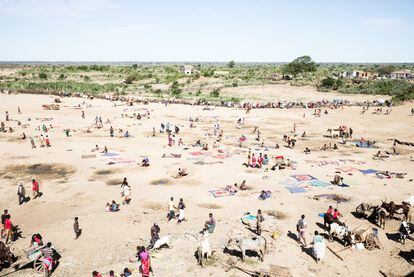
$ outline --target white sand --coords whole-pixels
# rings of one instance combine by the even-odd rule
[[[396,219],[387,221],[387,229],[378,233],[385,250],[366,251],[346,250],[340,253],[344,258],[343,262],[328,251],[322,263],[316,264],[311,256],[302,251],[297,242],[287,235],[289,231],[295,233],[295,224],[302,213],[306,214],[309,225],[306,235],[309,242],[315,230],[323,231],[315,224],[323,222],[317,215],[336,203],[322,199],[318,201],[308,198],[316,194],[337,193],[351,198],[350,202],[340,204],[339,208],[351,229],[371,225],[368,221],[355,218],[351,213],[360,202],[380,203],[384,199],[400,202],[414,193],[412,182],[414,163],[410,161],[414,148],[397,146],[400,155],[391,157],[386,161],[375,161],[370,158],[377,150],[373,149],[360,149],[350,145],[335,151],[314,151],[309,155],[302,154],[306,145],[312,149],[337,140],[322,138],[327,128],[335,128],[341,125],[353,126],[355,138],[375,139],[382,150],[391,150],[392,143],[386,139],[394,138],[414,142],[414,118],[409,115],[410,104],[393,108],[391,115],[360,114],[360,108],[353,107],[342,110],[331,110],[320,118],[312,116],[313,110],[254,110],[247,116],[243,110],[217,108],[213,111],[204,111],[198,106],[171,105],[166,108],[160,104],[137,105],[128,109],[146,108],[151,111],[151,118],[139,120],[120,117],[126,106],[112,108],[110,102],[102,100],[86,100],[93,107],[85,109],[86,119],[81,119],[81,110],[71,108],[85,100],[76,98],[63,98],[60,111],[44,111],[40,105],[52,102],[53,97],[29,95],[0,95],[0,114],[3,121],[5,110],[9,111],[13,119],[29,125],[25,128],[17,127],[17,121],[6,122],[6,126],[16,127],[16,133],[0,133],[1,172],[6,166],[55,163],[74,168],[76,172],[63,178],[47,178],[48,174],[26,174],[10,171],[0,179],[0,209],[8,208],[12,215],[12,221],[20,227],[25,238],[15,242],[10,249],[19,255],[28,247],[31,234],[40,232],[46,241],[52,241],[61,252],[62,258],[53,276],[90,276],[93,270],[107,272],[112,269],[119,273],[126,267],[137,268],[138,264],[129,263],[129,258],[134,256],[136,246],[149,242],[152,222],[159,222],[162,236],[170,233],[174,236],[173,248],[160,250],[152,260],[155,276],[246,276],[237,270],[224,271],[222,266],[231,255],[221,253],[229,231],[249,233],[239,221],[244,211],[273,210],[285,213],[287,217],[278,221],[275,228],[281,232],[281,237],[274,241],[266,234],[271,246],[263,264],[250,256],[244,267],[267,268],[271,264],[289,267],[294,276],[380,276],[379,270],[400,275],[408,274],[414,268],[398,255],[399,250],[407,251],[413,248],[413,241],[409,239],[405,245],[387,239],[385,233],[397,233],[399,223]],[[327,182],[333,178],[336,165],[314,166],[304,160],[333,160],[350,159],[367,162],[362,165],[346,164],[361,169],[369,168],[409,173],[405,179],[383,180],[356,172],[352,176],[342,175],[351,184],[350,188],[327,187],[300,194],[292,194],[279,183],[293,174],[307,173]],[[264,152],[272,156],[281,154],[297,162],[297,169],[265,172],[258,169],[247,169],[241,165],[246,159],[248,147],[257,148],[252,131],[255,125],[259,126],[266,145],[280,144],[281,149]],[[200,149],[189,146],[212,130],[215,119],[219,119],[224,132],[224,140],[219,144],[234,155],[227,159],[205,158],[205,162],[224,162],[198,166],[190,153]],[[184,232],[195,233],[201,230],[209,212],[213,212],[218,221],[216,232],[209,238],[219,260],[212,266],[201,269],[194,257],[196,243],[183,237]],[[81,155],[89,154],[95,144],[140,162],[144,156],[150,157],[151,167],[143,168],[136,164],[108,165],[105,157],[82,159]],[[113,199],[121,203],[119,186],[107,185],[106,181],[127,177],[132,188],[132,201],[130,206],[122,206],[119,213],[104,213],[105,204]],[[55,126],[49,135],[53,147],[31,149],[29,141],[18,140],[18,136],[24,131],[28,137],[39,135],[35,128],[42,123],[36,117],[54,119],[45,123]],[[153,125],[158,132],[161,121],[182,125],[180,135],[189,150],[176,146],[168,147],[166,135],[151,136]],[[29,194],[31,177],[39,178],[44,196],[21,206],[17,205],[17,179],[23,181]],[[185,198],[187,222],[179,224],[166,222],[167,203],[170,196]],[[227,184],[240,183],[244,178],[251,189],[231,197],[213,198],[208,191],[214,188],[224,188]],[[109,138],[109,123],[99,130],[91,127],[96,114],[101,115],[103,120],[110,119],[115,129],[121,128],[129,130],[133,138]],[[299,139],[294,150],[283,147],[282,136],[290,131],[294,122],[298,124],[298,132],[306,131],[308,138],[304,140]],[[73,219],[77,215],[83,232],[79,240],[74,240]],[[181,179],[172,178],[179,167],[187,167],[190,175]],[[272,199],[261,201],[256,198],[262,189],[272,190]],[[241,134],[245,134],[250,141],[240,150],[236,141]],[[235,123],[238,117],[247,117],[244,129],[236,129]],[[160,158],[163,153],[183,153],[180,159]],[[189,116],[201,118],[196,128],[189,128]],[[19,271],[15,276],[34,276],[32,268]],[[79,130],[66,139],[63,130],[68,128]],[[152,180],[168,179],[169,184],[151,185]],[[337,242],[328,243],[335,251],[344,248]],[[107,175],[96,175],[97,170],[113,170]],[[203,204],[215,204],[219,209],[202,208]],[[17,106],[21,107],[23,114],[17,115]],[[84,133],[90,126],[93,133]],[[210,148],[214,142],[209,139]]]

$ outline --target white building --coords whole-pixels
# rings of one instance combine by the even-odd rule
[[[195,71],[195,70],[194,66],[190,65],[184,65],[180,67],[180,71],[184,74],[187,75],[192,75]]]

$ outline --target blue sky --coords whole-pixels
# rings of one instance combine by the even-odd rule
[[[0,0],[0,60],[7,61],[230,61],[284,62],[305,54],[320,62],[414,62],[414,1],[394,0],[390,1],[374,0],[305,0],[301,1],[255,0],[210,0],[206,1],[176,0],[129,1],[125,0]]]

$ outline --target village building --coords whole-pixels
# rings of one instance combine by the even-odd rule
[[[396,71],[391,74],[391,78],[394,79],[410,79],[414,78],[414,77],[413,73],[409,70],[398,70],[400,71]]]
[[[190,65],[184,65],[180,67],[181,74],[182,73],[186,75],[192,75],[195,71],[195,70],[194,66]]]

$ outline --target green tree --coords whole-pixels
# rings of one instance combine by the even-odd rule
[[[379,74],[384,76],[385,75],[389,75],[396,69],[394,65],[382,65],[380,66],[375,70],[379,73]]]
[[[182,93],[182,90],[179,83],[177,82],[179,81],[174,81],[170,87],[171,94],[174,95],[178,95]]]
[[[227,66],[230,68],[234,68],[235,67],[235,63],[232,59],[228,64]]]
[[[282,70],[284,74],[290,74],[294,76],[296,76],[302,73],[311,72],[315,72],[317,69],[317,64],[312,60],[310,56],[302,56],[297,58],[291,62],[283,66]]]

